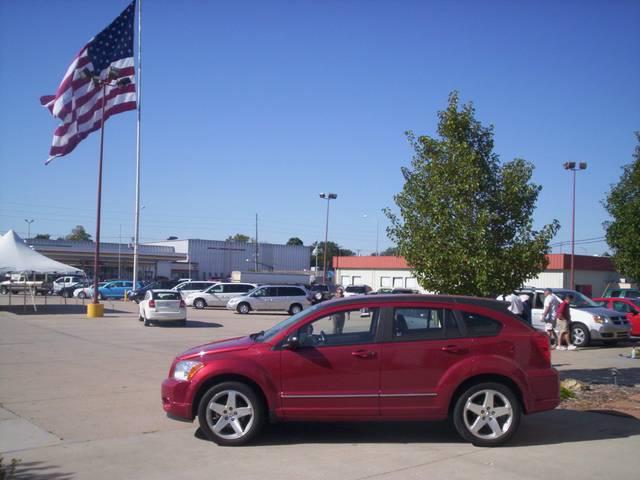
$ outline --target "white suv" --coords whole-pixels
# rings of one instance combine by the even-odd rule
[[[311,295],[304,287],[293,285],[264,285],[256,288],[247,294],[232,298],[227,304],[227,309],[236,311],[242,314],[246,314],[252,311],[272,310],[281,311],[287,311],[292,315],[296,314],[312,305],[310,301]]]
[[[601,341],[611,343],[629,338],[631,327],[625,315],[613,310],[602,307],[581,293],[573,290],[553,288],[552,292],[561,300],[569,294],[573,295],[573,301],[570,306],[571,316],[571,339],[573,344],[579,347],[588,346],[592,340]],[[544,289],[531,289],[516,292],[529,295],[531,299],[531,314],[533,327],[540,330],[545,330],[545,321],[542,316],[544,308]]]
[[[226,306],[228,302],[231,298],[246,294],[257,287],[255,284],[243,283],[218,283],[213,285],[201,292],[191,293],[186,297],[185,301],[188,306],[192,306],[198,309],[203,309],[209,306]]]

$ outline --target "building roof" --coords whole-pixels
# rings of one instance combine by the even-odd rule
[[[337,269],[383,269],[394,270],[411,269],[403,257],[387,256],[337,256],[333,258],[333,267]],[[579,270],[604,271],[616,272],[616,271],[611,257],[598,257],[583,255],[575,255],[574,260],[574,269]],[[546,270],[569,270],[571,266],[571,255],[567,254],[549,254],[547,257],[549,263]]]

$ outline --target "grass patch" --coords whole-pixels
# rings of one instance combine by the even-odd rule
[[[561,385],[560,390],[560,400],[562,401],[575,398],[576,396],[575,392]]]

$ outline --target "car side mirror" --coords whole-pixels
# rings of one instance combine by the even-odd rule
[[[300,343],[299,338],[295,335],[290,335],[285,341],[282,345],[282,349],[289,350],[295,350],[299,348],[300,348]]]

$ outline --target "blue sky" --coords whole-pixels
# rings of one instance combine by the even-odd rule
[[[534,216],[538,226],[557,218],[563,226],[554,243],[570,240],[571,177],[561,166],[567,160],[586,161],[589,169],[578,174],[576,239],[603,238],[602,222],[608,218],[600,202],[621,173],[620,167],[631,161],[636,130],[640,130],[640,58],[638,54],[640,2],[633,0],[593,1],[263,1],[145,0],[143,6],[143,153],[141,241],[159,240],[170,236],[221,239],[238,232],[253,235],[256,212],[259,216],[259,240],[281,243],[296,235],[307,244],[324,237],[325,203],[317,196],[321,190],[339,193],[331,206],[330,239],[365,254],[375,250],[376,216],[379,220],[381,250],[391,244],[384,233],[387,222],[380,210],[394,206],[393,196],[402,189],[401,167],[409,164],[412,154],[403,132],[410,129],[419,134],[435,135],[437,112],[445,107],[449,91],[458,89],[463,101],[473,101],[481,122],[495,125],[496,151],[504,162],[520,156],[536,164],[534,181],[543,186]],[[89,136],[72,154],[44,166],[56,121],[39,104],[39,96],[53,93],[76,52],[122,11],[128,2],[117,0],[106,2],[71,0],[0,1],[0,172],[0,232],[12,228],[26,235],[25,218],[34,219],[32,233],[66,234],[78,223],[94,233],[98,135]],[[103,240],[128,240],[133,230],[135,175],[135,112],[113,116],[106,124],[103,205]],[[597,254],[607,250],[605,242],[577,245],[576,253]]]

